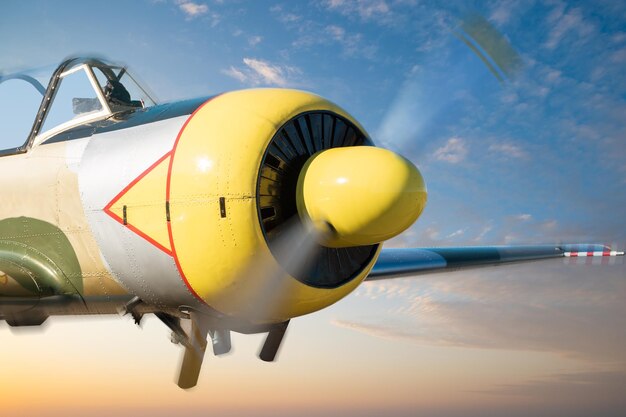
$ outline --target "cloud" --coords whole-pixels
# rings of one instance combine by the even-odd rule
[[[626,47],[624,47],[620,49],[611,54],[610,58],[611,62],[618,64],[622,64],[626,63]]]
[[[461,236],[465,233],[465,229],[459,229],[451,233],[446,236],[446,239],[449,239]]]
[[[359,323],[335,319],[331,320],[331,324],[341,328],[344,328],[356,331],[376,337],[392,340],[404,339],[411,341],[416,339],[415,334],[409,331],[404,331],[401,329],[393,329],[387,326],[379,326]]]
[[[338,26],[334,25],[330,25],[326,27],[327,32],[330,34],[333,39],[340,41],[344,39],[345,35],[345,30],[342,28]]]
[[[493,225],[491,224],[487,224],[489,225],[484,226],[476,236],[473,240],[473,243],[481,243],[483,239],[487,234],[493,230]]]
[[[557,47],[565,37],[571,33],[575,33],[580,38],[584,38],[593,32],[594,27],[584,19],[581,10],[577,8],[565,11],[565,5],[561,3],[556,6],[552,13],[548,16],[547,21],[548,25],[551,29],[547,39],[543,46],[548,49],[553,49]]]
[[[257,59],[249,58],[244,58],[243,61],[260,79],[260,83],[264,83],[274,85],[283,86],[287,85],[287,81],[283,74],[287,71],[283,67],[269,63],[269,62]]]
[[[391,9],[385,0],[325,0],[321,4],[331,10],[336,10],[345,15],[359,15],[361,19],[368,21],[369,20],[380,20],[391,13]]]
[[[557,83],[561,80],[562,72],[558,70],[552,69],[548,69],[545,76],[545,80],[551,83]]]
[[[435,150],[433,155],[436,160],[447,162],[452,164],[456,164],[462,162],[466,157],[468,153],[467,148],[463,139],[457,137],[453,137],[448,140],[445,145]]]
[[[367,282],[358,289],[359,293],[370,300],[374,300],[378,298],[386,298],[391,299],[400,296],[404,296],[411,288],[410,281],[402,279],[398,279],[390,282],[377,281]]]
[[[539,224],[540,230],[545,233],[551,232],[557,229],[558,224],[557,220],[552,219],[554,220],[547,220]]]
[[[425,240],[427,242],[434,242],[439,240],[440,238],[440,231],[435,227],[429,227],[424,230],[424,231],[420,240],[421,241]]]
[[[611,41],[615,43],[621,43],[626,40],[626,32],[618,32],[611,36]]]
[[[328,25],[323,30],[330,39],[338,43],[342,46],[344,54],[348,56],[361,56],[368,59],[373,59],[377,50],[377,47],[371,43],[366,44],[363,40],[363,35],[359,33],[347,33],[344,28],[336,25]]]
[[[489,244],[549,244],[561,241],[571,241],[590,240],[586,238],[581,238],[581,231],[564,225],[560,225],[558,221],[552,218],[545,217],[540,211],[537,216],[529,213],[520,213],[504,216],[496,222],[489,222],[494,226],[490,231]]]
[[[245,68],[237,68],[233,66],[221,71],[225,74],[243,83],[254,86],[261,85],[269,85],[283,87],[295,84],[288,78],[300,74],[300,70],[295,67],[275,64],[263,60],[252,58],[244,58],[243,61]]]
[[[227,75],[241,82],[241,83],[245,83],[248,79],[248,77],[245,73],[238,69],[232,66],[231,67],[227,69],[222,71],[225,75]]]
[[[500,0],[493,3],[489,15],[488,20],[489,20],[499,26],[502,26],[511,22],[512,18],[518,21],[523,14],[527,12],[527,10],[533,6],[533,2],[526,0]]]
[[[506,158],[510,158],[521,159],[526,158],[528,155],[521,147],[512,143],[506,142],[501,142],[492,144],[488,147],[488,151],[502,156]]]
[[[529,264],[520,264],[460,272],[385,281],[367,282],[355,293],[355,297],[367,297],[371,309],[382,312],[376,316],[365,316],[335,320],[333,324],[379,337],[409,341],[421,345],[451,346],[492,349],[547,352],[597,365],[622,364],[626,367],[626,331],[622,318],[626,313],[626,307],[621,296],[626,265],[569,265],[559,260],[552,259]]]
[[[512,12],[512,6],[513,2],[509,1],[503,1],[496,4],[496,5],[491,12],[489,19],[495,23],[500,25],[504,24],[508,22],[511,16]]]
[[[480,393],[520,397],[530,399],[549,397],[553,401],[559,401],[570,406],[572,412],[567,415],[582,415],[589,414],[610,416],[615,414],[615,410],[623,410],[625,405],[624,396],[624,387],[626,387],[626,369],[618,364],[618,369],[606,370],[593,370],[571,373],[563,373],[550,375],[519,384],[501,384],[489,390],[479,391]]]
[[[262,42],[263,38],[260,36],[252,36],[248,38],[248,43],[249,45],[254,47],[255,46]]]
[[[378,50],[377,46],[372,42],[367,42],[362,34],[358,33],[350,33],[343,27],[333,24],[325,26],[313,21],[305,21],[297,25],[296,29],[299,34],[292,43],[293,48],[309,48],[318,45],[324,45],[337,44],[341,46],[343,54],[348,57],[362,57],[368,59],[373,60]]]
[[[205,3],[198,3],[188,0],[174,0],[174,2],[186,17],[186,20],[189,21],[198,18],[203,17],[203,21],[208,17],[209,20],[212,27],[216,26],[221,20],[221,16],[217,13],[213,12]]]
[[[292,24],[298,22],[302,20],[302,16],[293,13],[287,12],[283,10],[282,6],[276,5],[270,8],[270,12],[276,15],[278,20],[283,23],[288,24]]]
[[[207,5],[184,0],[180,0],[176,2],[182,12],[187,15],[188,18],[194,18],[208,13],[209,9]]]

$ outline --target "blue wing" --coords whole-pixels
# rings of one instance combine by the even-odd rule
[[[440,272],[508,263],[522,262],[553,258],[574,257],[623,256],[624,252],[613,251],[609,246],[578,244],[575,245],[504,246],[458,247],[434,248],[395,248],[383,249],[375,265],[366,280],[375,280],[392,278],[410,275],[416,275],[440,271]]]

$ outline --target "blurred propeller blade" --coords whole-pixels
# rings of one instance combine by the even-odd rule
[[[246,279],[258,279],[263,283],[253,302],[247,306],[246,315],[260,321],[275,319],[281,305],[289,296],[288,276],[296,275],[306,270],[314,260],[321,247],[318,242],[321,238],[319,231],[310,224],[303,223],[296,215],[291,219],[273,231],[271,237],[273,258],[269,258],[266,251],[258,251],[253,257],[248,265],[242,272]]]
[[[429,125],[452,104],[455,99],[446,92],[456,83],[460,83],[457,88],[467,88],[466,78],[455,76],[454,71],[439,77],[435,74],[425,74],[422,66],[416,65],[409,73],[391,102],[376,132],[375,139],[380,145],[409,157],[423,154],[427,144],[420,138],[429,130]],[[451,32],[460,41],[477,57],[491,74],[502,84],[515,79],[524,66],[522,58],[509,41],[494,25],[481,15],[475,13],[465,16]],[[460,63],[457,71],[464,75],[465,69]],[[444,84],[448,89],[441,88]]]

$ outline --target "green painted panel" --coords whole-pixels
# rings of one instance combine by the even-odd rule
[[[40,296],[59,294],[83,294],[83,285],[81,269],[75,251],[64,233],[56,226],[50,223],[33,218],[23,217],[5,219],[0,221],[0,270],[11,276],[23,287],[29,291]]]

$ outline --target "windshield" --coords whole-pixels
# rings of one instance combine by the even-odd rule
[[[10,74],[0,74],[0,154],[22,147],[27,141],[35,120],[40,104],[45,93],[46,87],[55,67],[47,67],[18,72]]]
[[[108,117],[112,114],[124,111],[130,111],[155,105],[154,101],[147,93],[132,77],[124,67],[106,65],[98,63],[86,63],[74,67],[60,74],[56,92],[46,113],[41,135],[44,138],[73,126]]]
[[[42,131],[44,135],[48,132],[54,130],[61,130],[69,124],[73,125],[104,116],[108,114],[102,98],[102,93],[90,74],[87,65],[81,65],[65,72],[61,74],[59,83],[56,88],[56,93],[46,113]]]
[[[109,66],[94,66],[93,71],[98,81],[99,85],[104,92],[110,106],[114,108],[127,107],[149,107],[155,104],[154,100],[148,94],[135,80],[130,74],[126,68]]]
[[[107,118],[117,113],[137,110],[155,105],[155,101],[128,71],[124,66],[108,65],[99,60],[86,58],[74,58],[66,61],[57,68],[51,66],[8,74],[0,74],[0,156],[25,151],[33,139],[31,136],[36,136],[35,143],[39,143],[57,133],[79,125]],[[42,106],[42,100],[50,104]]]

